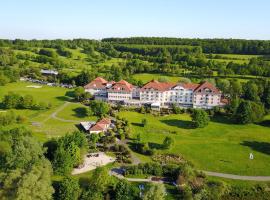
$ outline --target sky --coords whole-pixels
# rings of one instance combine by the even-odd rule
[[[270,0],[135,0],[29,0],[0,0],[1,5],[0,18],[0,38],[11,39],[55,39],[59,38],[64,39],[83,38],[96,39],[100,39],[108,37],[129,37],[142,36],[196,38],[230,38],[253,39],[270,39]]]

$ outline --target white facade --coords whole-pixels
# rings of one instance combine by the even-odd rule
[[[181,86],[177,86],[167,91],[160,91],[152,89],[147,90],[143,91],[140,92],[140,100],[143,101],[154,103],[154,102],[158,102],[162,105],[176,104],[178,105],[183,104],[192,105],[193,103],[193,90],[189,89],[186,89]]]
[[[209,93],[195,93],[194,96],[193,107],[196,108],[200,108],[209,109],[216,106],[220,106],[221,104],[220,105],[221,98],[221,94],[212,94],[211,92]]]
[[[131,100],[132,98],[132,93],[130,92],[120,92],[122,91],[117,92],[113,91],[115,92],[109,91],[108,94],[108,101],[122,101]]]
[[[86,88],[85,91],[90,93],[95,96],[96,99],[100,99],[105,100],[111,102],[123,102],[127,105],[136,105],[151,104],[156,103],[162,107],[166,107],[175,104],[181,107],[190,107],[197,108],[210,109],[216,106],[224,106],[221,102],[221,92],[211,84],[206,82],[199,84],[195,84],[191,83],[185,84],[161,83],[157,81],[152,81],[147,84],[141,88],[135,87],[123,80],[121,81],[110,85],[106,82],[106,86],[102,88]],[[92,87],[95,87],[95,84],[92,84]]]

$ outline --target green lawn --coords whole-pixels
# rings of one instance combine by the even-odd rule
[[[62,110],[57,114],[57,118],[58,117],[62,119],[78,121],[78,122],[88,120],[93,120],[93,121],[97,120],[97,117],[93,116],[89,117],[86,115],[86,112],[88,107],[79,103],[71,103],[68,105]]]
[[[19,114],[27,117],[27,126],[33,131],[35,136],[42,141],[46,140],[46,138],[55,137],[63,135],[74,130],[78,130],[76,126],[80,121],[89,119],[81,113],[83,105],[72,103],[70,104],[58,113],[56,116],[68,120],[74,120],[74,122],[63,122],[52,118],[50,115],[60,108],[69,98],[65,95],[68,89],[57,87],[51,87],[42,85],[42,88],[30,88],[26,86],[33,85],[39,85],[35,84],[26,82],[18,82],[9,84],[4,86],[0,86],[0,99],[9,92],[15,92],[24,95],[29,94],[33,96],[36,101],[51,103],[52,105],[51,109],[47,110],[38,111],[34,110],[14,110],[16,114]]]
[[[270,175],[270,128],[258,125],[251,124],[249,125],[239,125],[231,124],[222,119],[216,119],[216,122],[211,122],[206,128],[198,129],[194,129],[190,128],[190,117],[186,114],[165,116],[163,117],[155,117],[149,114],[141,114],[134,112],[121,112],[119,115],[129,120],[132,125],[132,135],[134,136],[140,133],[143,141],[161,144],[163,140],[166,136],[171,136],[175,141],[175,145],[169,152],[182,155],[194,164],[197,169],[245,175]],[[140,125],[142,117],[148,119],[148,125],[145,127],[141,127]],[[249,160],[249,154],[251,151],[254,154],[255,160]]]
[[[133,78],[137,80],[141,80],[144,83],[148,82],[154,79],[157,80],[159,78],[165,78],[169,80],[171,82],[177,82],[183,77],[179,76],[178,77],[176,76],[168,76],[160,74],[145,73],[141,73],[139,74],[135,74],[134,73]]]

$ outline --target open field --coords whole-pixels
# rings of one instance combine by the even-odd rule
[[[96,120],[96,117],[92,117],[90,118],[86,116],[84,111],[86,107],[78,103],[70,103],[67,105],[63,105],[71,99],[65,95],[68,89],[55,87],[45,86],[43,84],[41,88],[32,88],[26,86],[33,85],[32,83],[22,82],[18,82],[16,83],[12,83],[5,86],[0,86],[0,99],[9,92],[15,92],[24,95],[29,94],[33,96],[36,101],[45,102],[47,103],[50,102],[52,106],[50,109],[46,110],[39,111],[35,110],[14,110],[15,114],[26,116],[27,118],[27,127],[34,131],[34,135],[38,138],[43,141],[47,138],[60,136],[72,131],[79,129],[75,126],[81,121],[90,120]]]
[[[177,83],[182,78],[186,78],[183,76],[171,76],[162,74],[154,73],[138,73],[140,74],[135,74],[134,73],[133,78],[137,80],[141,80],[144,83],[146,83],[154,79],[156,80],[159,78],[166,78],[168,81]],[[257,76],[248,75],[242,76],[244,75],[233,75],[226,78],[222,77],[224,79],[236,79],[240,81],[241,82],[246,82],[250,80],[251,79],[255,79],[256,77]],[[199,82],[203,79],[194,78],[190,77],[186,77],[192,80],[192,82]],[[215,72],[214,71],[214,76],[210,78],[207,78],[207,80],[211,79],[214,80],[214,78],[218,77],[217,73]]]
[[[213,55],[217,55],[228,58],[237,59],[248,60],[252,58],[261,57],[260,55],[248,55],[234,54],[211,54]]]
[[[243,175],[270,175],[270,134],[269,136],[270,128],[258,125],[251,124],[249,125],[239,125],[231,124],[228,120],[217,118],[209,124],[206,128],[200,129],[192,129],[190,126],[191,120],[188,114],[164,116],[165,117],[155,117],[149,114],[141,114],[134,112],[121,112],[119,115],[129,120],[132,125],[132,135],[133,137],[140,133],[143,142],[150,142],[156,145],[161,144],[167,135],[175,139],[175,146],[169,151],[159,150],[163,152],[169,152],[182,155],[188,160],[192,162],[195,166],[198,169]],[[148,121],[148,125],[145,127],[141,127],[141,119],[145,117]],[[254,154],[255,160],[249,160],[249,154],[251,151]]]
[[[135,74],[134,73],[133,78],[137,80],[141,80],[144,84],[145,83],[154,79],[157,80],[159,78],[165,78],[172,82],[177,82],[181,79],[180,75],[179,77],[175,76],[176,77],[172,76],[168,76],[160,74],[145,73],[141,73],[139,74]]]

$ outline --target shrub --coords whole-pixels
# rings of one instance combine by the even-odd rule
[[[194,126],[194,127],[198,128],[202,128],[208,125],[208,124],[210,120],[208,115],[205,110],[199,109],[194,109],[192,115],[191,115]]]

